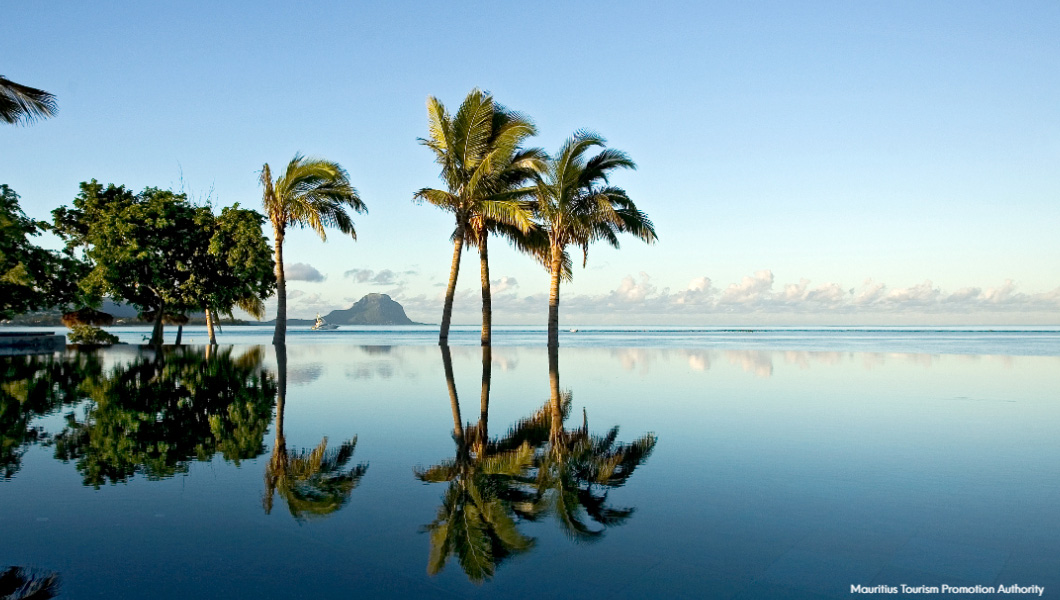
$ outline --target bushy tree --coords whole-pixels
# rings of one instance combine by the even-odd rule
[[[69,254],[42,249],[32,243],[30,239],[48,228],[47,224],[28,218],[19,207],[19,195],[7,185],[0,185],[0,319],[5,319],[25,312],[58,305],[73,304],[77,302],[79,289],[76,283],[84,273],[85,265]]]

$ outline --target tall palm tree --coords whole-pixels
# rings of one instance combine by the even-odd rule
[[[474,88],[467,96],[455,115],[451,115],[436,97],[427,98],[429,137],[419,141],[434,152],[446,190],[425,188],[415,193],[414,200],[427,202],[452,213],[455,218],[455,230],[451,237],[454,247],[449,282],[446,293],[439,339],[439,345],[447,345],[453,305],[462,249],[465,243],[479,248],[482,291],[482,345],[490,345],[492,316],[488,261],[488,237],[494,225],[502,225],[526,232],[533,226],[531,208],[525,200],[532,189],[523,186],[543,164],[544,153],[539,149],[522,149],[520,145],[537,131],[529,119],[496,103],[490,94]]]
[[[284,344],[286,325],[286,294],[283,259],[283,244],[287,226],[292,225],[311,228],[326,242],[326,227],[333,227],[356,239],[354,225],[345,209],[348,207],[359,213],[367,213],[367,208],[350,182],[346,171],[336,163],[321,159],[307,158],[297,153],[283,174],[273,181],[270,168],[267,163],[263,166],[260,181],[264,189],[263,198],[264,209],[273,226],[275,239],[275,265],[277,281],[277,316],[273,344]]]
[[[616,169],[635,169],[635,164],[624,152],[605,148],[605,140],[594,132],[580,131],[574,134],[548,162],[547,167],[538,179],[535,192],[537,217],[548,238],[547,270],[551,273],[548,325],[548,346],[558,346],[558,333],[560,281],[564,273],[564,264],[570,261],[565,248],[570,245],[582,246],[584,267],[590,242],[602,240],[617,248],[619,244],[617,233],[630,232],[649,244],[657,240],[653,224],[645,214],[639,210],[623,189],[609,185],[608,175]],[[603,149],[594,156],[586,156],[596,146]]]
[[[58,110],[55,96],[45,91],[16,83],[0,75],[0,121],[10,124],[22,123],[27,124],[39,118],[52,117]]]

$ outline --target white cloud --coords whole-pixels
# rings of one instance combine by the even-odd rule
[[[719,300],[719,304],[754,304],[767,298],[771,290],[774,280],[774,276],[770,270],[760,270],[755,273],[753,277],[745,276],[739,284],[731,284],[723,292]]]
[[[327,278],[315,268],[307,263],[284,264],[284,269],[286,280],[291,281],[322,282]]]

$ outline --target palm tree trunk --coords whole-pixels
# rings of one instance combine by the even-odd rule
[[[549,302],[548,325],[548,348],[558,348],[559,309],[560,297],[560,283],[562,272],[562,252],[553,246],[552,252],[551,269],[551,284]]]
[[[207,328],[208,328],[209,341],[209,345],[217,345],[215,333],[213,313],[211,309],[207,308],[205,311]]]
[[[176,347],[181,345],[182,337],[182,333],[183,325],[178,325],[178,332],[176,338],[175,343]]]
[[[273,343],[275,345],[285,345],[286,323],[286,291],[283,258],[283,249],[284,233],[279,227],[274,224],[275,250],[274,248],[275,260],[275,270],[277,281],[277,312],[275,329]]]
[[[461,255],[464,238],[464,227],[462,223],[457,225],[454,244],[454,249],[449,282],[446,293],[440,330],[439,345],[444,346],[448,346],[448,337],[459,269]]]
[[[155,318],[155,320],[149,344],[153,346],[161,347],[163,343],[163,325],[164,303],[165,302],[159,301]]]
[[[488,232],[484,231],[479,233],[480,268],[481,284],[482,306],[482,323],[481,346],[491,346],[492,315],[490,279],[488,261],[488,250],[487,246]]]

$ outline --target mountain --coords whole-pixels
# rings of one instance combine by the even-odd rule
[[[372,293],[363,297],[354,304],[349,309],[332,311],[323,318],[329,323],[339,325],[421,325],[410,320],[406,315],[402,306],[385,294]]]

